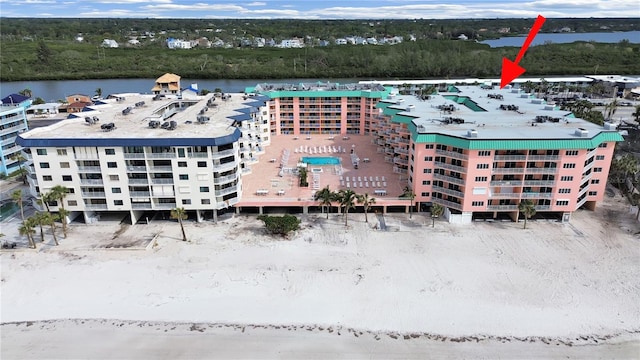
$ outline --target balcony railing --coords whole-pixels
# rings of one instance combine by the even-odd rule
[[[462,173],[466,173],[466,168],[460,166],[449,164],[444,163],[439,161],[435,161],[434,163],[436,167],[452,170]]]
[[[526,173],[533,174],[531,173],[541,174],[539,173],[546,174],[553,174],[557,172],[558,168],[547,167],[544,167],[540,168],[526,168]]]
[[[148,197],[150,196],[150,192],[148,191],[129,191],[130,197]]]
[[[524,180],[524,186],[553,186],[555,185],[555,181],[551,180]]]
[[[128,184],[148,184],[149,182],[149,180],[147,179],[128,179]]]
[[[537,211],[550,210],[551,206],[549,205],[536,205],[535,208]]]
[[[171,172],[173,171],[172,166],[153,166],[149,168],[149,172]]]
[[[458,197],[458,198],[462,198],[464,197],[464,193],[460,191],[446,188],[434,185],[433,187],[432,185],[432,191],[446,194]]]
[[[102,198],[106,197],[105,192],[82,192],[82,197],[91,198]]]
[[[517,180],[513,179],[515,180],[504,180],[490,181],[490,186],[513,187],[518,187],[522,186],[522,180]]]
[[[457,159],[464,160],[468,159],[468,155],[467,154],[450,151],[443,150],[439,149],[436,149],[436,154],[438,154],[443,155],[448,157]]]
[[[145,172],[147,171],[147,167],[145,166],[126,166],[126,170],[130,172]]]
[[[147,153],[147,158],[176,158],[176,154],[167,152],[168,153]]]
[[[220,184],[227,183],[233,181],[237,179],[237,174],[233,174],[231,175],[219,177],[214,177],[214,184]]]
[[[101,167],[99,166],[78,166],[78,171],[81,172],[87,172],[100,173],[101,171]]]
[[[494,160],[497,161],[522,161],[526,160],[526,155],[495,155]]]
[[[228,163],[218,164],[214,164],[214,171],[217,172],[221,172],[229,170],[231,170],[237,167],[239,165],[235,162],[226,162]]]
[[[85,209],[94,210],[106,210],[108,209],[107,204],[85,204]]]
[[[153,207],[156,209],[172,209],[176,208],[176,203],[154,203]]]
[[[103,179],[80,179],[80,183],[84,185],[102,185],[103,183]]]
[[[124,153],[124,158],[129,159],[143,159],[145,158],[145,154],[143,153]]]
[[[462,210],[462,204],[460,204],[443,199],[437,198],[433,197],[435,198],[432,198],[432,202],[437,203],[448,208],[450,208],[458,210]]]
[[[526,199],[535,198],[552,198],[553,196],[553,194],[552,193],[532,192],[523,192],[522,194],[522,198],[528,198]]]
[[[518,205],[488,205],[486,210],[501,211],[517,211],[518,209]]]
[[[238,191],[238,187],[236,186],[231,186],[233,187],[223,188],[225,189],[215,190],[216,197],[217,196],[222,196],[230,194]]]
[[[558,155],[529,155],[527,158],[528,161],[532,161],[543,160],[547,161],[550,160],[559,160],[560,156]]]
[[[132,202],[131,206],[133,210],[134,209],[151,209],[152,207],[151,203],[149,202]]]
[[[237,150],[235,149],[227,149],[229,150],[217,151],[219,152],[214,152],[211,154],[213,159],[215,159],[230,156],[235,154]]]
[[[190,158],[206,158],[210,155],[207,153],[203,152],[200,152],[196,153],[189,153],[188,156]]]
[[[151,181],[152,184],[173,184],[174,182],[175,181],[171,178],[152,178]]]
[[[524,170],[523,168],[501,168],[497,167],[499,168],[492,168],[492,172],[494,173],[501,174],[522,174]]]
[[[445,175],[437,174],[438,173],[434,174],[434,179],[437,179],[451,183],[457,184],[460,185],[465,185],[465,180],[463,179],[453,177]]]

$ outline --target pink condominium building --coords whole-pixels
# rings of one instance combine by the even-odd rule
[[[401,95],[392,94],[377,105],[381,112],[372,128],[379,150],[385,153],[386,161],[393,163],[393,172],[406,178],[415,195],[415,202],[424,208],[435,202],[445,207],[445,214],[450,222],[465,223],[477,219],[487,219],[510,216],[514,221],[519,218],[518,204],[525,199],[532,200],[538,213],[548,212],[550,216],[569,222],[572,211],[582,208],[593,209],[603,198],[615,143],[624,140],[612,124],[596,125],[574,117],[572,113],[514,88],[498,90],[488,86],[449,86],[444,90],[429,96]]]

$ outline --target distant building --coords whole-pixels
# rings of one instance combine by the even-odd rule
[[[191,49],[192,45],[190,41],[187,41],[179,39],[172,38],[168,38],[167,41],[167,47],[170,49]]]
[[[293,38],[295,39],[288,39],[282,40],[279,46],[279,47],[284,48],[300,48],[304,47],[304,44],[302,40],[297,38]]]
[[[169,95],[167,94],[175,95],[179,95],[181,87],[180,86],[180,81],[181,77],[175,74],[167,73],[162,76],[156,80],[156,84],[152,89],[152,93],[156,95]]]
[[[26,113],[26,109],[32,104],[32,100],[25,96],[18,94],[12,94],[2,99],[2,105],[0,109],[0,173],[7,175],[19,169],[19,162],[10,158],[23,149],[15,143],[16,138],[19,134],[28,130],[28,126]]]
[[[118,48],[119,46],[119,45],[115,40],[111,39],[104,39],[102,43],[102,47],[113,48]]]

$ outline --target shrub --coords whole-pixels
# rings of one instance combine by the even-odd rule
[[[292,215],[274,216],[264,215],[260,215],[257,219],[264,222],[266,229],[272,234],[276,234],[286,236],[289,232],[294,231],[298,229],[301,222],[297,217]]]

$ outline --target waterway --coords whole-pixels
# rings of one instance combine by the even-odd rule
[[[632,43],[640,43],[640,31],[630,31],[626,32],[602,32],[580,33],[539,33],[532,42],[532,46],[548,43],[571,43],[579,41],[590,41],[602,43],[617,43],[625,39]],[[515,37],[503,37],[498,39],[482,41],[481,43],[490,45],[492,48],[501,47],[506,47],[510,46],[519,47],[524,43],[526,36],[517,36]]]
[[[156,79],[97,79],[92,80],[36,81],[0,82],[0,98],[7,96],[25,89],[31,90],[33,98],[40,97],[47,102],[56,102],[61,99],[65,99],[67,95],[80,94],[94,96],[99,87],[102,91],[103,96],[120,93],[135,93],[150,94]],[[328,81],[340,83],[351,83],[358,80],[352,79],[294,79],[262,80],[241,79],[237,80],[229,79],[212,79],[202,80],[181,78],[181,86],[186,87],[195,82],[200,90],[205,89],[212,91],[219,87],[222,91],[231,93],[244,92],[245,88],[254,86],[260,83],[284,83],[295,84],[303,82],[309,82]]]

